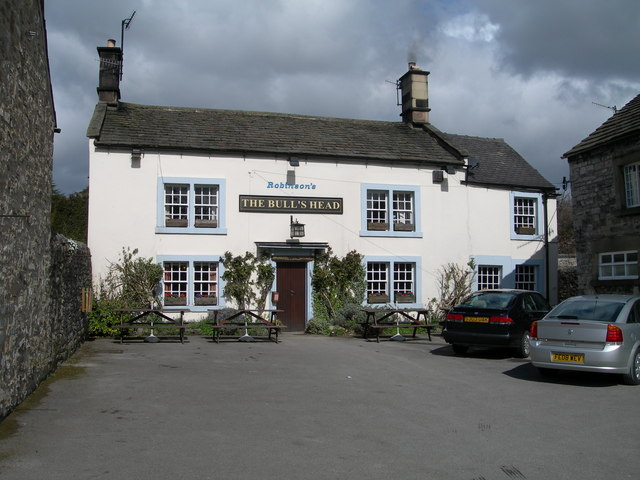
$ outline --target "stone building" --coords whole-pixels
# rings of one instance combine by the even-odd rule
[[[562,156],[568,159],[570,168],[578,274],[578,290],[584,293],[613,293],[640,294],[639,262],[640,240],[640,95],[638,95],[582,141]]]
[[[53,144],[54,133],[57,129],[50,78],[43,0],[23,0],[18,2],[0,1],[0,176],[0,420],[19,403],[63,360],[69,356],[84,338],[85,326],[80,317],[78,281],[87,284],[90,273],[86,246],[73,243],[59,236],[51,239],[51,199]]]

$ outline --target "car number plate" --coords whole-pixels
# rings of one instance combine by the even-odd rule
[[[559,353],[553,352],[550,360],[559,362],[578,363],[584,363],[584,354],[575,354]]]
[[[464,319],[465,322],[478,323],[487,323],[489,322],[489,318],[487,317],[467,316],[465,316]]]

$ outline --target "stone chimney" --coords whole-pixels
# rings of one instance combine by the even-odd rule
[[[120,95],[120,90],[119,86],[121,73],[122,59],[122,52],[121,48],[115,46],[116,44],[115,40],[109,39],[107,47],[97,47],[100,61],[99,72],[99,83],[97,90],[99,103],[106,103],[109,105],[117,106]]]
[[[424,71],[413,62],[409,62],[409,71],[402,76],[398,81],[402,96],[402,120],[407,123],[423,124],[429,122],[428,80],[427,78],[430,72]]]

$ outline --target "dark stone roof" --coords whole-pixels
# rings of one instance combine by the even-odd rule
[[[621,109],[615,113],[599,127],[586,138],[563,155],[563,158],[569,158],[615,141],[621,140],[628,136],[640,133],[640,95],[638,95],[628,103]]]
[[[517,152],[502,139],[476,137],[451,134],[446,134],[452,143],[468,151],[470,166],[478,165],[469,169],[466,183],[490,186],[508,186],[513,188],[555,190],[554,186],[549,182]]]
[[[110,148],[189,151],[245,154],[245,153],[354,160],[462,166],[467,156],[481,164],[468,175],[468,183],[506,188],[553,189],[552,185],[546,180],[503,140],[448,134],[443,133],[431,125],[417,126],[401,122],[373,121],[272,113],[176,107],[148,106],[120,102],[117,108],[101,104],[97,105],[87,131],[87,136],[93,138],[97,147]]]
[[[113,147],[186,150],[287,155],[303,157],[339,157],[347,159],[363,159],[402,162],[402,161],[462,165],[464,155],[439,136],[437,131],[426,128],[414,128],[406,123],[358,120],[272,113],[206,109],[149,106],[122,103],[116,108],[98,104],[86,135],[94,138],[97,147]]]

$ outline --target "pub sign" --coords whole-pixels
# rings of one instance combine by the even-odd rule
[[[343,214],[343,199],[330,197],[302,197],[239,195],[239,212],[246,212],[273,213],[293,213],[316,214]]]

